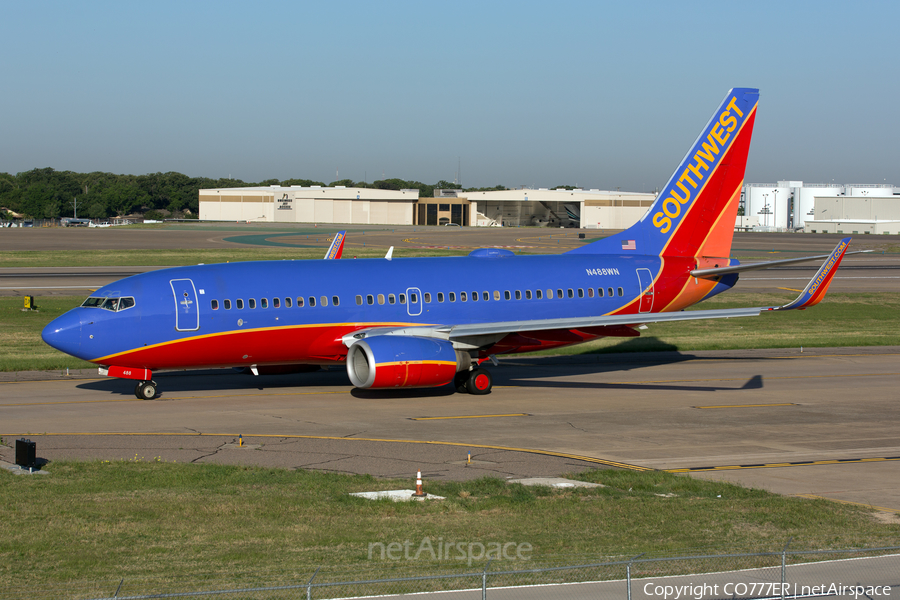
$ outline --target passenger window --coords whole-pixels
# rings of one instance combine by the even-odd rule
[[[467,293],[465,292],[461,292],[460,295],[460,301],[462,302],[466,302],[467,300]]]
[[[557,289],[557,298],[562,299],[564,296],[563,290],[561,289]]]
[[[476,292],[472,292],[471,294],[471,298],[473,302],[479,301],[478,300],[478,293]]]
[[[536,289],[535,295],[536,299],[542,299],[542,290],[538,289],[537,291]]]
[[[489,292],[483,290],[482,297],[484,301],[488,301],[490,299],[490,295]]]
[[[424,293],[423,294],[423,298],[425,303],[431,303],[431,294],[427,292],[426,292]]]
[[[226,299],[224,300],[223,301],[223,306],[225,310],[229,310],[232,308],[230,299]]]
[[[624,291],[622,287],[619,287],[617,288],[618,296],[624,296]]]
[[[553,293],[552,289],[548,289],[546,292],[546,298],[548,299],[552,299],[553,297]]]
[[[574,298],[574,291],[572,288],[568,288],[567,290],[567,294],[569,298]]]
[[[451,302],[455,302],[456,300],[456,296],[454,292],[450,292],[449,295],[449,301]]]
[[[287,308],[291,308],[292,306],[292,301],[290,297],[286,297],[284,300],[286,309]]]
[[[249,298],[248,301],[248,308],[251,309],[255,309],[256,307],[256,300],[253,298]]]
[[[362,305],[363,303],[362,296],[360,295],[356,295],[356,304],[358,305]]]
[[[515,290],[515,299],[517,300],[521,300],[522,297],[521,292],[520,290]]]
[[[437,294],[437,299],[438,303],[443,303],[444,301],[444,294],[440,292],[438,293]]]
[[[332,305],[335,306],[339,306],[340,300],[339,301],[339,296],[335,295],[336,296],[332,296]]]
[[[612,287],[608,287],[610,288],[607,288],[607,292],[608,296],[612,297],[614,294],[613,288]]]
[[[313,296],[309,297],[308,298],[308,306],[311,307],[315,307],[316,305],[316,301],[315,297],[311,297]]]
[[[528,300],[532,299],[532,294],[531,290],[526,290],[525,293],[525,299]]]
[[[599,288],[598,287],[597,292],[598,297],[603,297],[604,295],[604,290],[603,288]]]
[[[237,299],[236,302],[236,307],[238,310],[242,310],[244,308],[244,304],[243,299]]]
[[[582,288],[578,288],[578,297],[580,298],[584,298],[584,291]]]
[[[494,293],[494,299],[495,301],[499,301],[500,299],[500,292],[497,290],[495,290]],[[507,298],[505,299],[509,299],[509,293],[507,290],[506,294]]]
[[[261,298],[260,303],[262,309],[268,308],[268,299],[266,298]]]
[[[401,304],[405,304],[406,302],[406,298],[405,294],[401,294],[403,293],[399,294],[399,303]]]
[[[395,295],[393,294],[389,294],[388,297],[388,303],[391,305],[395,304],[396,300]]]
[[[587,293],[588,291],[588,297],[593,298],[594,296],[594,292],[593,288],[588,288]]]
[[[324,307],[328,306],[328,301],[326,296],[321,296],[320,299],[320,306]]]
[[[218,300],[211,300],[211,309],[214,310],[218,310],[219,307]]]
[[[296,305],[298,308],[303,307],[304,307],[304,299],[301,297],[297,297],[296,301]]]
[[[277,298],[273,298],[273,308],[280,308],[280,299],[276,297]]]
[[[379,305],[383,305],[385,302],[385,296],[382,294],[378,294],[377,299],[378,299],[378,303]]]
[[[368,305],[373,305],[374,303],[374,296],[370,294],[366,296],[366,300]]]
[[[509,290],[505,290],[504,293],[504,298],[505,300],[509,300],[511,299],[511,295]]]
[[[413,303],[417,303],[418,301],[418,295],[415,293],[411,293],[410,296],[410,302]]]

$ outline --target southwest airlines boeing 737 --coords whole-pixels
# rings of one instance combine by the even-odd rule
[[[41,334],[46,344],[99,365],[102,374],[136,381],[136,397],[150,399],[157,395],[154,370],[240,366],[254,372],[344,362],[352,385],[361,388],[431,387],[453,383],[461,391],[487,395],[492,387],[490,372],[480,365],[496,355],[560,347],[607,336],[636,337],[642,324],[670,321],[754,316],[764,312],[806,308],[820,302],[846,251],[850,238],[841,241],[794,303],[776,307],[686,311],[682,310],[733,287],[740,272],[814,259],[822,256],[743,265],[729,256],[758,99],[757,89],[731,89],[647,213],[632,228],[560,255],[519,257],[506,250],[482,249],[462,257],[338,260],[267,261],[190,266],[138,274],[98,289],[84,303],[51,322]],[[326,258],[339,258],[344,237],[340,235]]]

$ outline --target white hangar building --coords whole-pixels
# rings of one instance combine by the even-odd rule
[[[415,225],[415,207],[419,197],[419,190],[388,190],[365,188],[279,186],[265,187],[203,189],[199,190],[199,220],[227,221],[333,223],[383,225]]]
[[[463,226],[534,226],[624,229],[638,221],[655,199],[656,194],[576,189],[526,189],[478,192],[465,192],[461,190],[435,190],[435,197],[420,198],[418,189],[400,190],[334,187],[268,186],[262,187],[206,189],[199,191],[200,219],[218,221],[299,222],[334,224],[403,225],[444,225],[451,223]]]
[[[757,183],[744,185],[742,200],[745,218],[750,220],[754,229],[773,231],[801,230],[812,233],[832,233],[895,234],[900,233],[900,197],[893,186],[888,184],[819,184],[796,181],[780,181],[775,184]]]

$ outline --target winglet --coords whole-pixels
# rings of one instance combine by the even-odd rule
[[[835,273],[848,247],[851,238],[843,238],[797,299],[786,305],[779,307],[773,307],[768,310],[779,310],[804,309],[819,303],[824,297]]]
[[[388,261],[392,260],[392,255],[394,247],[392,245],[387,252],[386,256],[385,257]]]
[[[346,231],[341,231],[336,233],[331,245],[326,253],[324,259],[340,259],[341,257],[346,235]]]

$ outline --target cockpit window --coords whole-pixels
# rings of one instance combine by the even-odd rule
[[[100,308],[114,312],[125,310],[134,306],[135,302],[133,297],[89,297],[82,305],[83,307]]]

